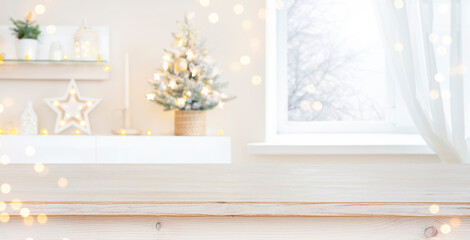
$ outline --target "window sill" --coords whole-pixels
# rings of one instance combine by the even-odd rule
[[[300,135],[278,135],[266,142],[254,143],[248,143],[247,150],[249,154],[260,155],[345,155],[349,154],[356,155],[382,155],[380,154],[391,155],[405,154],[414,155],[433,155],[435,154],[427,145],[420,135],[412,134],[322,134]]]

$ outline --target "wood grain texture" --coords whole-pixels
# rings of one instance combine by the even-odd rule
[[[43,175],[35,173],[32,165],[9,165],[0,167],[0,183],[6,182],[12,185],[12,193],[0,195],[0,200],[7,201],[20,198],[35,213],[44,212],[53,215],[120,215],[185,216],[433,216],[428,211],[431,204],[439,204],[441,209],[436,216],[470,216],[470,166],[465,165],[287,165],[272,165],[46,165],[48,174]],[[67,177],[69,185],[65,188],[59,188],[56,181],[61,177]],[[7,208],[13,214],[19,214]]]
[[[395,239],[406,240],[429,239],[450,240],[470,238],[470,218],[464,218],[454,220],[447,218],[380,218],[376,217],[368,218],[314,218],[310,217],[304,218],[250,218],[234,217],[212,218],[208,217],[202,218],[156,217],[50,217],[46,224],[35,224],[26,227],[20,217],[13,217],[9,223],[0,224],[0,240],[23,240],[30,237],[36,240],[67,239],[74,240],[145,240],[168,239],[201,240],[234,240],[245,239],[249,240],[268,239],[272,240],[283,239],[309,240],[313,239],[332,240],[346,239],[351,240],[386,240]],[[452,227],[450,233],[446,234],[439,232],[437,238],[425,238],[424,231],[427,227],[433,226],[439,229],[444,224],[448,224]],[[160,223],[160,230],[156,229],[156,223]]]

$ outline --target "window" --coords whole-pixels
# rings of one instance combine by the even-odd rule
[[[386,58],[372,0],[285,0],[283,6],[276,11],[277,59],[277,121],[276,128],[278,133],[317,133],[321,132],[344,133],[350,132],[363,133],[389,133],[414,131],[413,125],[400,98],[396,93],[392,75],[387,70]]]

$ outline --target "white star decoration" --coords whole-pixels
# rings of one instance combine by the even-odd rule
[[[88,115],[101,101],[101,99],[81,97],[77,86],[74,80],[72,79],[69,84],[66,92],[63,98],[51,98],[45,99],[45,102],[57,113],[57,117],[55,129],[55,133],[59,133],[72,126],[76,127],[82,131],[89,134],[91,132]]]

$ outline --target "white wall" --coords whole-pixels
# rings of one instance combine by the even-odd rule
[[[208,113],[208,126],[214,130],[223,129],[224,134],[232,137],[233,163],[268,162],[284,163],[301,162],[305,163],[372,162],[437,162],[437,157],[415,156],[254,156],[246,154],[246,144],[250,142],[262,141],[264,136],[264,83],[258,86],[252,86],[251,79],[254,74],[264,77],[264,21],[258,17],[258,11],[264,7],[264,0],[212,0],[208,7],[202,7],[197,0],[24,0],[0,0],[0,26],[9,24],[9,17],[21,18],[38,4],[43,4],[46,8],[45,14],[36,17],[40,25],[79,25],[83,19],[87,19],[89,24],[109,26],[111,43],[110,59],[111,71],[109,81],[81,81],[77,83],[83,96],[103,98],[103,102],[91,113],[91,124],[95,134],[110,134],[112,130],[121,127],[122,118],[119,110],[123,103],[123,57],[125,52],[129,52],[130,56],[132,127],[142,129],[150,129],[156,134],[167,135],[173,132],[173,112],[163,112],[161,107],[146,101],[145,94],[149,89],[147,80],[151,79],[154,71],[161,63],[162,50],[171,46],[173,40],[170,33],[176,31],[176,20],[182,20],[185,11],[192,11],[196,13],[195,24],[207,39],[207,45],[222,72],[222,77],[231,84],[227,91],[237,96],[236,100],[226,104],[224,110],[215,110]],[[64,81],[5,81],[0,81],[0,102],[9,97],[14,100],[14,105],[0,114],[0,127],[19,126],[19,118],[28,100],[32,100],[40,120],[40,128],[54,129],[55,114],[44,104],[42,99],[62,95],[68,83]],[[230,69],[232,64],[239,65],[239,60],[242,55],[249,55],[252,63],[247,66],[240,66],[239,70]],[[236,15],[233,11],[233,6],[238,3],[242,3],[246,11],[241,15]],[[216,25],[208,22],[208,15],[212,12],[218,13],[220,20]],[[253,25],[252,29],[247,31],[242,28],[243,20],[250,20]],[[54,66],[47,67],[53,72]]]

